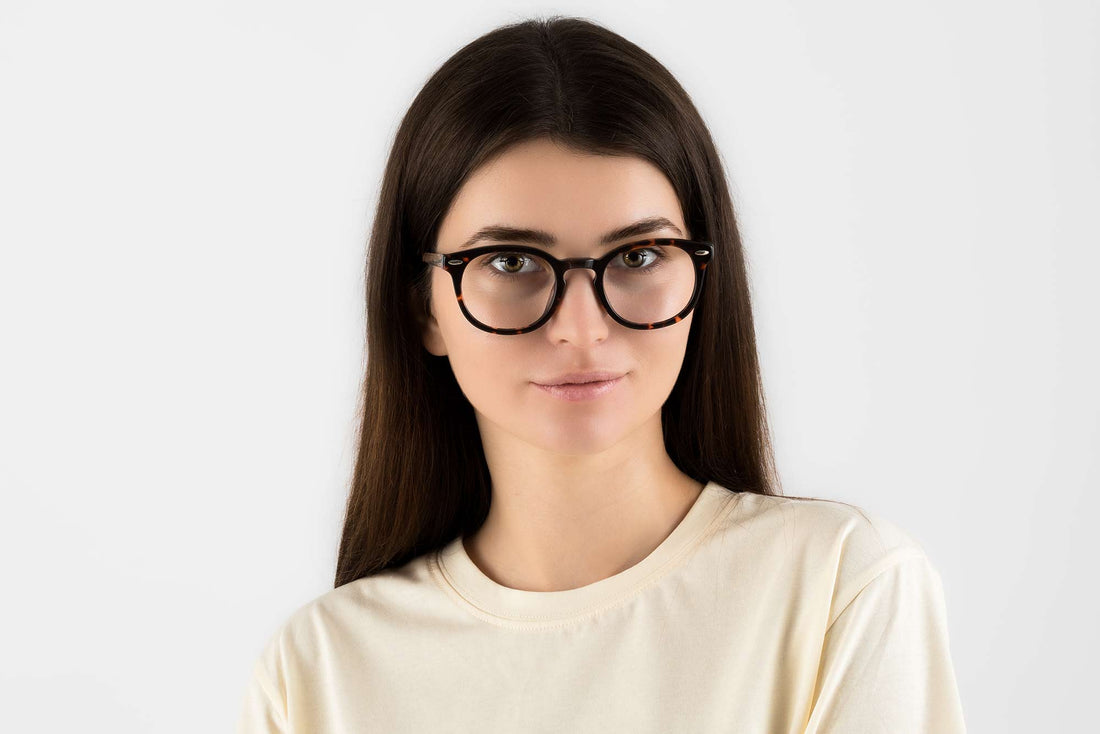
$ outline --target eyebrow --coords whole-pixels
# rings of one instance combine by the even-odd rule
[[[543,230],[512,227],[503,225],[490,225],[480,229],[458,248],[465,249],[481,241],[491,241],[511,243],[524,243],[537,244],[549,248],[555,246],[556,238],[551,234]],[[684,237],[683,232],[667,218],[659,216],[645,218],[606,233],[601,237],[599,242],[602,247],[623,239],[639,237],[664,229],[669,229],[677,233],[678,237]]]

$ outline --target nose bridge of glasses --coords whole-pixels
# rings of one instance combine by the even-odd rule
[[[565,283],[565,288],[568,289],[569,279],[570,274],[577,272],[585,273],[591,276],[591,282],[593,285],[593,293],[595,296],[595,285],[596,273],[593,260],[584,258],[580,258],[565,261],[566,267],[563,275],[563,279]]]
[[[559,309],[564,304],[569,288],[569,277],[571,273],[586,273],[591,275],[590,288],[586,289],[578,285],[582,290],[589,290],[589,299],[596,304],[596,308],[603,308],[597,291],[596,282],[596,273],[593,267],[594,260],[580,258],[569,261],[563,275],[564,289],[555,300],[558,302]],[[581,274],[578,278],[583,283],[587,279]]]

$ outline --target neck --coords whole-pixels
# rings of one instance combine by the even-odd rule
[[[493,581],[510,588],[534,591],[556,591],[582,587],[621,572],[645,558],[672,532],[695,502],[704,485],[681,472],[669,458],[659,432],[640,442],[635,437],[601,453],[565,456],[519,450],[514,442],[484,441],[492,479],[492,504],[484,525],[462,541],[471,560]]]

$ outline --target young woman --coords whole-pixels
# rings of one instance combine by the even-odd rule
[[[770,450],[742,244],[718,152],[690,97],[664,67],[639,47],[589,20],[554,17],[500,27],[462,48],[428,80],[399,127],[382,184],[367,266],[368,351],[360,443],[333,589],[300,609],[272,636],[255,666],[238,732],[286,732],[963,732],[965,727],[950,655],[941,579],[917,542],[900,527],[846,503],[779,494]]]

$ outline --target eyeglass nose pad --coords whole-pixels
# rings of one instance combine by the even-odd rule
[[[564,288],[567,289],[569,284],[569,276],[571,272],[581,271],[591,275],[590,285],[589,289],[593,300],[600,311],[607,312],[601,301],[595,284],[596,278],[596,273],[594,269],[581,266],[575,266],[567,269],[563,274]],[[558,306],[555,310],[559,312],[561,307],[564,303],[566,293],[563,288],[563,292],[553,299],[558,301]]]
[[[563,278],[565,285],[561,296],[564,300],[565,295],[565,291],[568,287],[570,274],[579,271],[586,274],[591,275],[591,291],[594,298],[599,302],[598,294],[596,293],[595,284],[596,274],[594,270],[590,268],[580,267],[574,267],[567,269],[563,275]]]

